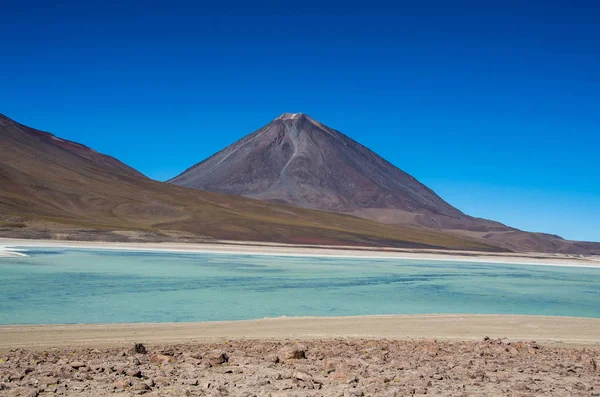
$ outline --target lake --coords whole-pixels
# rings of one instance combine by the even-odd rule
[[[600,268],[586,268],[389,259],[362,259],[161,252],[44,248],[26,248],[27,257],[0,258],[0,324],[168,322],[230,320],[285,316],[339,316],[373,314],[469,313],[476,314],[519,314],[591,317],[600,318]]]

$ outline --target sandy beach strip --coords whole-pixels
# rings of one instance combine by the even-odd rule
[[[23,348],[71,347],[75,346],[100,347],[124,345],[139,342],[153,344],[199,342],[246,339],[270,339],[275,340],[290,339],[307,340],[341,338],[366,339],[405,339],[478,340],[487,336],[491,338],[506,338],[510,340],[534,340],[538,342],[592,345],[600,347],[600,319],[563,317],[506,315],[388,315],[381,316],[327,317],[291,317],[236,321],[187,323],[165,323],[62,325],[0,326],[0,349]]]
[[[20,248],[52,247],[57,248],[99,249],[193,253],[235,254],[250,255],[347,258],[368,259],[404,259],[461,262],[512,264],[600,268],[600,256],[587,256],[535,253],[494,253],[470,251],[382,248],[374,247],[307,246],[283,244],[228,241],[205,243],[131,243],[43,240],[33,240],[0,238],[0,247],[4,247],[4,252],[9,251],[14,252]]]

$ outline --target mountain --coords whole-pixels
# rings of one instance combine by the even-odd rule
[[[315,209],[346,213],[387,223],[410,224],[447,229],[462,229],[476,231],[501,231],[514,230],[498,223],[469,217],[446,202],[429,188],[367,148],[340,132],[332,129],[302,113],[284,113],[261,129],[246,136],[207,159],[195,165],[169,181],[176,185],[243,196]]]
[[[445,201],[433,191],[408,174],[349,137],[301,113],[284,113],[268,124],[185,171],[168,182],[179,186],[237,195],[307,208],[348,214],[390,224],[441,230],[458,235],[468,236],[513,250],[584,253],[589,251],[585,245],[576,245],[557,236],[539,233],[527,233],[493,221],[468,216]]]
[[[218,191],[337,212],[351,212],[366,208],[393,208],[410,212],[425,211],[453,216],[462,216],[461,212],[451,206],[429,189],[411,176],[397,168],[373,152],[338,131],[333,130],[303,114],[293,114],[285,113],[254,133],[250,134],[171,180],[174,184],[195,188]]]
[[[306,209],[218,193],[194,190],[154,181],[116,159],[77,143],[59,138],[49,133],[30,128],[0,114],[0,236],[9,237],[128,241],[196,241],[212,239],[262,241],[314,244],[381,245],[401,247],[437,247],[458,249],[499,250],[495,245],[480,242],[470,237],[456,236],[436,231],[402,228],[344,215]]]

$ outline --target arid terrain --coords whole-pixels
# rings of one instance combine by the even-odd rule
[[[600,326],[598,319],[532,316],[456,315],[415,315],[411,316],[383,316],[284,318],[223,322],[191,323],[5,326],[0,329],[0,394],[10,396],[103,396],[107,395],[198,396],[404,396],[416,395],[455,396],[600,396],[600,335],[596,331]]]
[[[210,157],[193,166],[169,181],[176,185],[255,198],[277,203],[285,203],[308,208],[348,214],[400,227],[425,228],[477,239],[482,242],[514,251],[580,253],[600,253],[600,244],[569,241],[555,235],[522,231],[494,221],[470,216],[457,209],[415,178],[341,132],[331,128],[303,113],[284,113],[263,127],[237,141]]]
[[[437,247],[485,250],[503,250],[498,247],[479,241],[475,238],[451,235],[440,231],[391,226],[350,216],[277,204],[230,195],[189,189],[151,180],[117,160],[80,144],[59,138],[51,134],[24,126],[0,114],[0,236],[16,238],[118,241],[202,241],[218,239],[231,239],[311,244],[386,245],[402,247]]]
[[[492,251],[547,252],[575,254],[594,254],[600,252],[600,244],[565,240],[557,236],[524,232],[493,222],[468,217],[446,203],[428,188],[347,137],[303,116],[295,120],[275,120],[261,137],[279,142],[279,135],[268,135],[274,130],[286,133],[280,138],[286,140],[291,128],[305,139],[311,133],[333,137],[333,142],[303,147],[311,152],[317,147],[347,148],[343,156],[326,156],[332,160],[370,159],[376,170],[371,183],[363,185],[365,175],[352,173],[351,169],[360,170],[363,165],[347,168],[340,162],[325,167],[324,172],[330,168],[345,169],[346,178],[359,178],[347,186],[358,186],[361,193],[357,196],[349,190],[350,202],[365,204],[345,214],[304,208],[298,202],[287,200],[291,205],[182,187],[151,180],[118,160],[80,144],[20,124],[0,114],[0,236],[13,238],[137,242],[157,241],[200,242],[219,240],[240,240],[314,245],[340,245]],[[280,175],[294,172],[278,190],[293,192],[294,174],[314,173],[310,165],[295,157]],[[371,204],[386,206],[375,210],[402,212],[416,222],[397,222],[361,212],[373,210]],[[389,190],[371,184],[388,181],[396,186]],[[258,164],[251,163],[256,172],[247,175],[256,176]],[[315,199],[331,202],[316,194]],[[463,228],[463,220],[472,226]],[[225,164],[236,159],[233,155]],[[333,179],[346,180],[339,175]],[[214,175],[222,175],[215,168]],[[248,195],[242,191],[232,193]],[[426,219],[438,219],[432,223]]]
[[[113,348],[54,348],[42,350],[14,349],[0,353],[0,394],[10,396],[129,396],[133,395],[164,396],[397,396],[424,395],[447,396],[600,396],[600,353],[597,348],[556,346],[527,342],[485,338],[479,341],[326,339],[297,342],[292,340],[237,340],[208,343],[196,343],[144,346],[139,344]]]

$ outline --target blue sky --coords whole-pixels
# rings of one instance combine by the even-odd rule
[[[600,4],[596,2],[452,2],[447,1],[399,2],[261,2],[206,4],[179,1],[61,2],[3,0],[0,30],[0,112],[22,123],[74,140],[116,157],[152,177],[164,181],[285,112],[303,112],[361,142],[436,191],[449,202],[468,214],[494,219],[526,230],[550,232],[569,238],[600,241]]]

